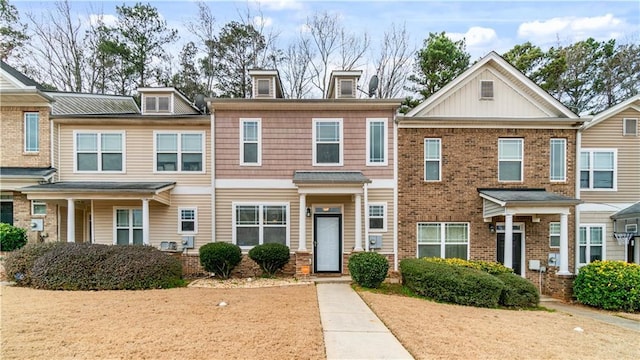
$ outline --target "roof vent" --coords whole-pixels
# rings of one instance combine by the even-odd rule
[[[483,99],[488,99],[490,100],[494,98],[494,92],[493,81],[489,81],[484,80],[480,81],[480,98]]]

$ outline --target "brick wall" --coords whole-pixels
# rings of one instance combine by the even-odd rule
[[[0,126],[0,134],[2,137],[2,150],[0,153],[0,163],[5,167],[47,167],[51,166],[50,157],[50,132],[49,109],[46,107],[29,107],[25,106],[17,107],[3,106],[0,110],[2,119]],[[39,112],[39,153],[24,153],[24,112]]]
[[[575,130],[515,129],[402,129],[398,130],[399,173],[398,178],[398,245],[399,259],[417,257],[417,222],[468,222],[470,226],[470,258],[496,261],[496,233],[490,233],[482,215],[482,199],[478,196],[477,188],[540,188],[574,198]],[[498,138],[520,138],[524,139],[524,181],[520,183],[498,183]],[[525,222],[526,263],[530,259],[547,260],[549,252],[560,252],[549,247],[548,226],[549,221],[559,221],[559,215],[540,216],[540,223],[533,223],[530,216],[514,217],[514,222]],[[423,140],[427,138],[441,138],[442,150],[442,182],[423,182],[424,164]],[[549,176],[550,138],[567,138],[567,181],[562,183],[550,183]],[[574,261],[574,219],[573,213],[569,216],[570,272]],[[493,223],[505,220],[499,217],[493,217]]]
[[[51,203],[47,204],[47,211],[46,216],[39,215],[37,216],[31,214],[31,201],[27,199],[26,195],[15,192],[13,194],[13,208],[14,226],[26,229],[27,231],[28,242],[37,242],[41,241],[37,235],[41,235],[45,236],[42,240],[47,242],[58,241],[57,234],[57,210],[55,205]],[[38,232],[29,230],[32,217],[34,219],[43,219],[44,230],[39,234]]]

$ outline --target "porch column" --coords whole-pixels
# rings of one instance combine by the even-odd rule
[[[306,247],[306,194],[300,194],[299,207],[299,241],[298,251],[303,252],[307,250]]]
[[[513,215],[509,214],[505,216],[505,230],[504,251],[504,265],[509,268],[513,269]]]
[[[67,201],[67,242],[71,242],[71,243],[75,242],[75,202],[73,198],[68,198]]]
[[[355,198],[355,244],[354,251],[363,251],[362,244],[362,222],[361,195],[356,193]]]
[[[633,238],[629,241],[633,241],[634,243],[634,261],[636,264],[640,264],[640,238],[636,236],[636,238]]]
[[[570,275],[569,268],[569,214],[560,214],[560,270],[558,271],[558,275]]]
[[[143,244],[145,245],[149,245],[149,230],[150,225],[149,218],[149,199],[144,198],[146,199],[142,199],[142,236]]]

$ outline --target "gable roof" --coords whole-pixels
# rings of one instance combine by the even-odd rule
[[[34,88],[38,90],[42,90],[44,89],[42,85],[19,71],[6,63],[0,59],[0,67],[5,74],[13,78],[13,83],[17,82],[23,85],[22,87]]]
[[[597,114],[593,116],[591,120],[587,122],[583,125],[582,130],[585,130],[627,109],[630,108],[634,109],[640,112],[640,94],[632,97]]]
[[[56,100],[53,106],[52,115],[75,115],[122,114],[139,114],[140,110],[132,97],[128,96],[108,95],[80,93],[56,92],[48,92],[46,93]]]
[[[413,109],[407,113],[405,117],[415,117],[430,106],[441,101],[455,89],[480,70],[491,65],[515,79],[528,89],[547,106],[554,110],[566,118],[579,119],[579,116],[545,91],[504,59],[494,51],[492,51],[438,91]]]

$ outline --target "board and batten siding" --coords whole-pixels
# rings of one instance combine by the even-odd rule
[[[175,181],[179,187],[185,185],[194,186],[211,186],[211,139],[209,126],[162,126],[164,127],[137,125],[116,126],[102,125],[61,125],[58,143],[60,151],[60,162],[58,170],[61,181],[152,181],[156,182],[169,181]],[[126,141],[125,150],[125,173],[84,172],[74,173],[74,130],[85,131],[124,131]],[[205,145],[203,162],[204,172],[191,172],[154,173],[154,131],[173,131],[177,132],[194,131],[203,131],[205,135]]]
[[[640,127],[640,111],[632,109],[627,109],[589,128],[582,133],[581,148],[586,149],[617,149],[617,191],[597,191],[581,189],[581,199],[586,202],[609,203],[622,202],[626,203],[640,201],[640,136],[623,136],[623,118],[637,118]]]
[[[580,212],[580,224],[601,224],[606,227],[604,236],[606,252],[605,257],[606,260],[618,260],[625,261],[625,251],[624,246],[619,246],[613,235],[613,222],[610,217],[612,213],[610,212]]]

